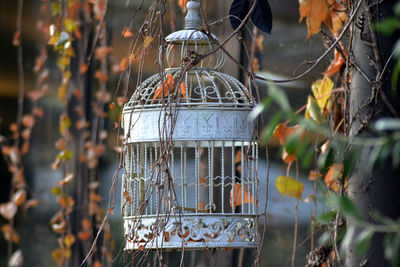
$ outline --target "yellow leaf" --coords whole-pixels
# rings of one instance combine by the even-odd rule
[[[60,120],[59,131],[61,135],[64,135],[69,127],[71,127],[71,121],[70,117],[64,114],[63,113],[60,117]]]
[[[288,176],[279,176],[276,182],[276,186],[278,190],[282,195],[287,196],[294,197],[300,199],[302,199],[302,194],[304,190],[304,187],[302,183],[297,181],[292,178]]]
[[[330,78],[325,76],[323,79],[319,79],[313,83],[311,89],[314,95],[321,110],[328,109],[330,104],[329,99],[331,95],[331,91],[332,91],[334,85],[331,79]]]
[[[55,262],[59,265],[62,265],[64,261],[64,251],[60,248],[55,249],[52,253],[52,257]]]
[[[75,242],[75,236],[72,234],[68,234],[70,235],[66,235],[64,239],[64,243],[67,247],[71,247]]]
[[[144,48],[147,48],[153,40],[153,37],[151,36],[146,36],[144,40]]]

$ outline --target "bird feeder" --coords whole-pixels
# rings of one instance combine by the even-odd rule
[[[187,15],[185,19],[185,29],[171,34],[165,38],[166,43],[165,50],[160,47],[159,66],[165,66],[164,70],[141,83],[123,110],[123,124],[125,140],[125,170],[123,178],[121,199],[125,245],[125,250],[160,249],[168,250],[189,249],[257,247],[259,240],[257,228],[258,196],[258,146],[254,139],[255,125],[247,119],[255,102],[250,90],[232,76],[219,71],[225,62],[225,53],[212,53],[219,42],[216,36],[200,30],[199,3],[190,0],[187,4]]]

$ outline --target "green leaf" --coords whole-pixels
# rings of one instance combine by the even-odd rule
[[[329,150],[325,153],[320,154],[319,158],[318,159],[318,166],[321,171],[321,172],[325,172],[332,164],[334,160],[334,150],[330,148],[327,149]]]
[[[303,168],[307,168],[312,164],[314,157],[314,149],[308,149],[304,157],[302,157],[301,163],[302,161],[302,166]]]
[[[360,234],[358,238],[356,243],[355,250],[357,254],[364,254],[369,249],[370,243],[374,233],[374,231],[372,228],[368,228],[363,231]]]
[[[267,110],[273,101],[273,99],[269,97],[266,97],[261,104],[258,104],[253,108],[248,117],[248,120],[251,121],[255,120],[263,111]]]
[[[59,2],[53,2],[51,5],[51,12],[52,16],[55,16],[60,14],[61,12],[61,6]]]
[[[400,17],[400,2],[397,2],[395,5],[394,9],[394,13],[395,15]]]
[[[319,124],[321,124],[325,121],[325,117],[324,117],[317,101],[311,96],[309,96],[308,99],[306,109],[306,114],[312,118],[310,119],[312,119]]]
[[[345,216],[359,221],[363,220],[363,216],[362,215],[358,209],[353,203],[351,200],[346,197],[342,196],[343,197],[336,195],[338,194],[330,193],[326,199],[326,203],[336,209],[342,211]]]
[[[400,141],[396,141],[398,142],[393,146],[392,155],[392,165],[394,166],[398,166],[400,163]]]
[[[346,159],[343,162],[344,166],[343,171],[343,177],[349,177],[351,174],[355,165],[355,162],[358,157],[357,154],[357,150],[356,152],[354,147],[351,152],[350,152],[346,155]]]
[[[400,75],[400,60],[398,60],[395,65],[393,69],[393,72],[391,81],[393,90],[395,91],[397,87],[398,79]],[[396,47],[400,48],[400,42],[399,45]]]
[[[400,23],[398,19],[394,17],[389,17],[384,20],[375,24],[375,29],[379,32],[380,32],[384,35],[389,36],[393,35],[400,26]]]
[[[292,111],[286,94],[279,88],[272,83],[268,83],[269,92],[269,96],[275,100],[282,109],[285,112],[289,113]]]
[[[281,111],[279,111],[275,113],[268,124],[264,129],[262,132],[261,136],[261,140],[262,142],[266,142],[270,139],[273,134],[274,130],[279,123],[283,115]]]
[[[381,118],[383,119],[379,119],[375,124],[375,129],[379,131],[385,131],[389,130],[394,131],[399,131],[400,129],[400,119],[388,118]]]
[[[316,218],[316,221],[320,224],[327,224],[331,222],[332,222],[336,215],[336,211],[329,211],[331,212],[324,213],[320,215]]]
[[[318,240],[319,244],[322,244],[320,245],[324,244],[330,240],[331,236],[332,235],[328,232],[324,232],[319,238]]]
[[[341,251],[345,251],[346,248],[348,248],[353,238],[355,232],[355,228],[353,227],[348,227],[344,236],[341,247]]]

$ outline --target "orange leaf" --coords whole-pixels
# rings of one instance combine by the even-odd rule
[[[26,155],[29,151],[29,142],[27,142],[25,141],[22,146],[21,150],[21,154],[24,155]]]
[[[101,70],[97,70],[95,73],[94,77],[95,75],[95,79],[96,78],[102,83],[106,83],[108,80],[108,76],[107,74],[102,72]]]
[[[105,46],[101,46],[101,47],[96,48],[95,53],[95,58],[101,61],[104,61],[106,58],[107,54],[111,52],[113,48]]]
[[[274,130],[273,135],[279,139],[280,140],[280,144],[283,145],[287,137],[288,137],[293,134],[298,130],[299,126],[300,125],[296,125],[292,127],[288,127],[286,124],[282,123],[279,123]]]
[[[124,97],[116,97],[116,101],[119,106],[122,106],[126,101]]]
[[[83,220],[82,218],[81,224],[83,229],[86,230],[90,230],[92,226],[92,224],[90,220],[86,218],[84,218]]]
[[[241,161],[242,154],[240,150],[236,152],[234,159],[234,164],[236,164],[241,163],[242,159]]]
[[[39,203],[40,202],[36,199],[32,199],[28,200],[25,204],[25,207],[28,208],[36,207]]]
[[[13,37],[12,44],[17,47],[18,46],[20,45],[20,37],[21,33],[22,32],[19,31],[15,32]]]
[[[87,72],[88,68],[88,64],[84,63],[80,63],[79,70],[80,74],[83,74]]]
[[[181,94],[183,98],[187,99],[187,93],[186,86],[184,82],[183,81],[180,85],[180,94]]]
[[[318,170],[316,171],[312,170],[309,172],[309,176],[308,179],[311,180],[316,180],[322,177],[322,175]]]
[[[22,118],[22,125],[29,128],[32,128],[35,123],[35,119],[33,115],[29,114],[28,115],[24,115]]]
[[[340,53],[335,49],[334,54],[334,59],[330,64],[327,69],[323,74],[329,77],[330,77],[340,70],[341,66],[344,64],[344,60]]]
[[[55,147],[59,150],[65,150],[66,148],[66,143],[65,139],[61,138],[57,140],[55,144]]]
[[[164,97],[168,96],[169,95],[169,91],[173,89],[174,83],[174,79],[171,73],[166,76],[166,81],[162,84],[165,86],[163,86],[160,84],[155,91],[153,98],[153,100],[157,99],[158,98],[162,99],[162,95],[164,92]]]
[[[169,241],[170,235],[167,231],[164,231],[163,235],[164,237],[164,241],[167,242]]]
[[[343,170],[343,164],[342,164],[335,163],[331,165],[326,175],[325,176],[325,182],[329,188],[330,187],[337,181],[337,179],[341,178]]]
[[[205,206],[205,203],[202,201],[200,201],[199,204],[199,208],[200,210],[204,210]]]
[[[44,112],[43,113],[43,109],[39,107],[35,107],[32,111],[32,113],[36,116],[40,118],[42,117]]]
[[[128,38],[133,36],[133,34],[131,30],[127,27],[123,30],[122,34],[124,38]]]
[[[16,206],[19,206],[26,202],[27,197],[27,194],[25,190],[24,189],[20,189],[16,191],[12,197],[12,202],[14,202]]]
[[[68,208],[73,207],[73,206],[75,203],[74,199],[70,196],[64,196],[59,199],[59,204],[64,208]]]
[[[254,72],[258,72],[260,69],[259,61],[258,58],[255,57],[254,59],[253,57],[252,66]]]
[[[184,12],[186,9],[186,5],[189,0],[178,0],[178,5]]]
[[[253,202],[254,200],[253,196],[250,194],[246,186],[243,186],[244,191],[243,198],[243,203],[242,200],[242,184],[236,183],[234,183],[233,190],[231,190],[230,197],[230,205],[235,207],[239,206],[243,204],[248,204]],[[233,197],[233,193],[234,195],[234,201],[232,201]],[[249,193],[250,195],[250,201],[249,198]]]
[[[79,40],[81,40],[83,37],[81,32],[79,28],[80,27],[75,27],[74,32],[74,36]]]
[[[289,154],[285,151],[287,150],[283,150],[282,156],[282,160],[287,164],[292,163],[296,160],[296,156],[293,154]]]
[[[121,71],[123,71],[128,67],[129,63],[128,59],[129,58],[125,57],[121,60],[119,67]]]
[[[16,123],[14,123],[10,124],[10,127],[9,127],[12,132],[17,132],[18,131],[18,127]]]
[[[330,23],[326,23],[332,32],[333,34],[338,33],[339,33],[341,29],[342,29],[344,24],[347,20],[347,16],[345,11],[346,7],[339,3],[331,0],[329,4],[330,4],[330,9],[329,7],[330,15]]]
[[[19,241],[20,239],[18,234],[11,225],[7,224],[6,224],[1,227],[1,231],[3,232],[4,236],[4,238],[8,241],[10,241],[14,243],[19,243]]]
[[[63,264],[64,260],[64,253],[63,249],[59,248],[55,249],[52,253],[52,257],[54,261],[58,266],[59,264],[59,266]]]
[[[23,130],[21,134],[22,138],[25,140],[31,139],[30,138],[31,134],[31,130],[28,128],[27,128]]]
[[[80,231],[78,234],[78,238],[81,240],[86,240],[90,237],[91,233],[86,231]]]
[[[123,196],[128,203],[132,204],[132,199],[128,192],[126,190],[124,193],[123,191]]]
[[[59,233],[57,234],[61,234],[65,233],[67,224],[68,223],[64,220],[59,223],[54,223],[51,225],[54,232]]]
[[[202,184],[206,184],[207,183],[207,179],[200,177],[199,179],[199,183]]]
[[[263,43],[264,39],[264,36],[260,34],[260,35],[257,36],[256,40],[256,44],[257,48],[259,51],[263,51],[264,49]]]
[[[320,28],[322,22],[326,20],[329,16],[329,3],[325,0],[300,0],[300,4],[299,8],[300,16],[299,22],[301,22],[305,17],[308,30],[308,34],[307,39],[312,35],[318,32]]]
[[[37,90],[31,91],[28,93],[28,97],[34,102],[43,97],[46,91],[46,89],[44,90]]]
[[[97,202],[101,202],[101,198],[102,199],[100,195],[93,192],[92,191],[89,195],[89,199],[92,201]]]

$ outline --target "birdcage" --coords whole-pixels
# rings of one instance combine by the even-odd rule
[[[216,36],[200,30],[199,3],[190,0],[187,4],[188,12],[185,19],[185,29],[166,36],[166,49],[159,48],[159,64],[165,64],[165,70],[145,80],[135,91],[129,102],[123,108],[123,125],[125,133],[125,171],[123,179],[121,200],[125,241],[125,250],[160,249],[192,249],[256,247],[259,242],[257,228],[258,196],[258,148],[255,138],[255,124],[248,120],[248,116],[255,103],[250,90],[233,77],[219,71],[225,61],[225,55],[221,53],[213,53],[219,43]]]

